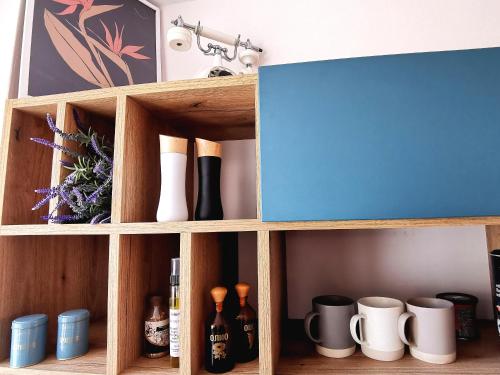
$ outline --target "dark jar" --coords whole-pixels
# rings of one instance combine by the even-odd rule
[[[472,295],[461,293],[448,292],[446,293],[441,293],[436,295],[437,298],[448,300],[454,304],[455,318],[456,336],[458,340],[468,341],[476,339],[479,337],[479,333],[476,316],[476,307],[478,302],[478,298]]]
[[[169,321],[167,311],[163,305],[163,300],[161,296],[151,296],[149,302],[149,307],[146,313],[144,329],[144,355],[149,358],[159,358],[167,355],[169,351]]]

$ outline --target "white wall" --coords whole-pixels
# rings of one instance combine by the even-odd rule
[[[241,33],[244,38],[250,37],[253,42],[266,50],[263,59],[264,64],[274,64],[358,56],[389,54],[408,52],[446,50],[497,46],[500,41],[500,2],[496,0],[276,0],[254,0],[250,1],[236,0],[193,0],[162,6],[164,25],[181,14],[187,22],[195,23],[199,20],[208,26],[230,33]],[[167,79],[191,78],[201,67],[210,63],[210,58],[202,56],[194,45],[190,51],[182,54],[166,48],[165,59]]]
[[[199,19],[205,25],[230,33],[239,34],[265,49],[262,61],[265,65],[346,57],[500,46],[500,0],[311,0],[307,1],[261,0],[246,1],[238,0],[195,0],[162,5],[164,26],[181,14],[187,22],[196,23]],[[484,227],[433,229],[289,233],[287,237],[289,314],[293,318],[301,318],[310,308],[310,301],[313,296],[326,293],[340,293],[356,297],[373,294],[384,294],[404,299],[417,295],[432,295],[440,291],[464,291],[480,296],[480,317],[491,317],[491,303]],[[194,45],[189,52],[181,53],[165,48],[164,60],[164,78],[171,80],[191,78],[211,63],[210,58],[203,57]],[[249,252],[240,251],[242,277],[249,278],[245,265]],[[236,71],[240,64],[230,64]]]

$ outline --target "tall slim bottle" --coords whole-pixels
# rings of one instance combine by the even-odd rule
[[[186,180],[187,150],[188,139],[159,135],[160,142],[161,178],[161,190],[157,213],[157,222],[170,221],[184,221],[188,219],[188,213],[185,188]]]
[[[211,290],[211,294],[216,306],[216,310],[209,317],[206,324],[205,347],[205,368],[208,372],[215,373],[221,373],[229,371],[234,368],[234,361],[231,344],[232,344],[232,338],[231,329],[223,314],[223,306],[224,300],[227,294],[227,289],[224,287],[216,287]]]
[[[233,332],[235,357],[236,361],[242,363],[254,360],[258,355],[258,321],[256,312],[249,304],[247,300],[249,293],[250,285],[244,282],[236,284],[235,288],[239,298],[240,310],[235,319]]]
[[[197,204],[195,214],[195,220],[219,220],[223,219],[223,212],[220,192],[221,160],[222,148],[220,143],[210,141],[198,138],[196,138],[198,170],[198,193]]]
[[[171,270],[170,283],[171,287],[170,298],[169,319],[170,333],[170,357],[171,367],[177,368],[179,367],[180,347],[180,295],[179,287],[180,269],[180,258],[173,258],[171,261]]]

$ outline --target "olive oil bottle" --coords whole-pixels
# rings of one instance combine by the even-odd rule
[[[234,360],[231,347],[232,339],[231,329],[223,314],[223,306],[224,300],[227,294],[227,289],[224,287],[216,287],[211,290],[211,294],[216,306],[215,312],[211,313],[207,321],[205,330],[206,334],[205,339],[205,368],[208,372],[215,373],[223,373],[231,370],[234,366]]]
[[[179,289],[180,269],[180,258],[173,258],[171,261],[171,267],[170,286],[171,286],[169,306],[170,348],[170,362],[172,368],[179,368],[180,344],[180,293]]]
[[[240,310],[234,320],[233,336],[234,340],[234,345],[235,361],[242,363],[251,361],[258,357],[258,324],[257,315],[254,309],[249,305],[247,300],[249,293],[250,285],[244,282],[236,284],[235,288],[239,299]]]

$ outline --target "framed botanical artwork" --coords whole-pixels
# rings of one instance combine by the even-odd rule
[[[27,0],[24,27],[19,89],[19,96],[36,96],[133,84],[161,81],[160,31],[160,9],[145,0]]]

